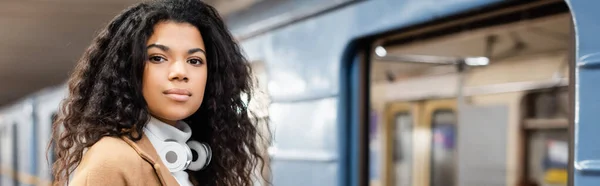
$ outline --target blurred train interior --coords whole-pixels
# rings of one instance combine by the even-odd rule
[[[514,185],[567,186],[569,154],[569,121],[572,96],[569,67],[573,57],[573,32],[570,14],[565,4],[546,6],[516,10],[499,10],[481,15],[422,26],[381,37],[371,47],[369,81],[370,85],[369,142],[369,182],[371,186],[412,186]]]

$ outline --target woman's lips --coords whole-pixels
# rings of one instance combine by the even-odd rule
[[[175,89],[169,89],[163,92],[166,96],[175,101],[182,102],[184,102],[190,99],[191,95],[190,91],[183,89],[173,88]]]

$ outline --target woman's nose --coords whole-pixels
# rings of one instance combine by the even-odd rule
[[[187,72],[187,70],[185,66],[185,62],[183,61],[177,61],[171,65],[170,68],[169,76],[169,80],[188,81]]]

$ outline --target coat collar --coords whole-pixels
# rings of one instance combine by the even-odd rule
[[[135,150],[138,154],[143,159],[150,164],[151,164],[161,183],[161,185],[166,186],[178,186],[179,184],[171,174],[166,166],[162,162],[155,149],[149,139],[142,133],[141,139],[135,142],[131,140],[125,136],[120,137]],[[136,134],[133,135],[136,136]]]

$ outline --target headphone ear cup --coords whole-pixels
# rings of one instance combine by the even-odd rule
[[[209,164],[212,158],[212,151],[210,147],[207,144],[198,142],[199,141],[188,141],[187,144],[191,150],[192,151],[196,152],[197,156],[196,160],[192,160],[192,161],[188,167],[189,170],[196,171],[201,170],[207,167]]]
[[[166,140],[162,147],[159,151],[159,155],[162,161],[169,170],[171,172],[176,172],[180,171],[185,170],[190,163],[192,158],[192,154],[190,149],[188,147],[173,140]]]

